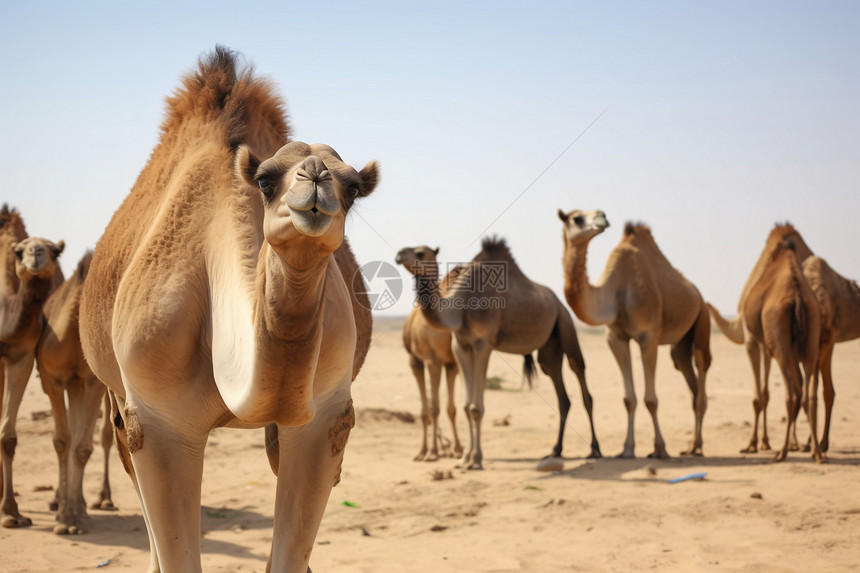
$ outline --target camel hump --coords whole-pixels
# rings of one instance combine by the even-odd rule
[[[282,99],[276,94],[270,81],[255,77],[253,66],[243,61],[237,53],[219,44],[215,50],[199,59],[197,70],[184,76],[180,87],[167,101],[167,115],[162,127],[162,134],[176,133],[179,126],[188,121],[206,122],[215,116],[225,129],[227,143],[231,149],[236,149],[241,143],[249,143],[259,153],[270,155],[286,142],[289,132]]]

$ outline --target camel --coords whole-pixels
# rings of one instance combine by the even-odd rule
[[[802,271],[795,245],[791,240],[785,240],[776,246],[758,281],[749,289],[743,308],[743,317],[746,332],[765,349],[769,356],[775,359],[785,380],[787,416],[786,433],[784,445],[772,460],[776,462],[784,460],[790,447],[790,439],[802,401],[813,399],[817,393],[818,375],[817,371],[820,328],[820,315],[817,300]],[[821,463],[823,459],[817,437],[815,408],[810,407],[808,413],[811,430],[811,439],[814,460]],[[804,369],[801,376],[800,365]]]
[[[802,271],[818,302],[820,314],[820,335],[818,355],[818,369],[821,376],[825,409],[825,418],[822,436],[820,443],[821,461],[826,460],[825,455],[829,448],[829,435],[832,411],[835,394],[833,385],[831,364],[834,347],[836,343],[860,338],[860,289],[856,281],[848,280],[837,272],[822,258],[815,256],[810,256],[802,262]],[[817,412],[817,394],[810,391],[808,395],[808,412]],[[810,440],[805,450],[811,448],[812,436]]]
[[[427,271],[415,275],[418,304],[424,317],[432,328],[450,331],[454,336],[453,349],[465,381],[467,401],[465,410],[470,430],[470,445],[462,460],[463,468],[476,470],[483,469],[483,454],[481,446],[481,424],[485,409],[483,400],[488,362],[493,350],[525,356],[525,373],[530,383],[535,371],[532,351],[538,350],[538,361],[543,372],[551,377],[559,403],[560,422],[557,442],[553,448],[552,456],[561,456],[565,424],[570,405],[562,375],[562,362],[566,354],[570,368],[578,378],[591,429],[591,450],[588,458],[601,457],[593,422],[593,402],[586,383],[584,361],[570,314],[549,288],[529,280],[516,263],[504,239],[486,237],[482,242],[482,250],[468,263],[452,270],[440,283],[435,261],[426,263]]]
[[[33,368],[36,347],[42,330],[42,308],[49,295],[63,282],[63,274],[57,259],[65,247],[63,240],[56,243],[37,237],[28,237],[24,223],[18,211],[5,204],[0,209],[0,459],[0,479],[2,483],[2,500],[0,504],[0,526],[11,528],[32,525],[32,520],[20,514],[14,492],[12,466],[17,444],[16,422],[19,408]]]
[[[204,450],[210,430],[217,427],[272,428],[278,444],[268,449],[277,477],[273,542],[266,571],[305,573],[331,488],[339,482],[344,449],[355,420],[350,388],[370,346],[372,319],[364,287],[356,289],[358,265],[344,236],[346,215],[353,203],[375,190],[379,175],[375,161],[356,171],[327,145],[288,141],[289,129],[281,101],[268,81],[258,78],[232,51],[219,46],[184,77],[181,87],[168,100],[160,139],[127,198],[119,207],[96,246],[81,300],[81,342],[92,371],[109,387],[118,452],[141,502],[150,542],[150,572],[200,572],[200,505]]]
[[[422,406],[421,417],[423,429],[422,446],[414,461],[434,461],[438,459],[440,434],[438,424],[440,409],[440,386],[442,369],[445,368],[447,388],[447,413],[451,423],[454,440],[453,455],[459,458],[463,453],[456,426],[456,408],[454,402],[454,386],[456,377],[459,370],[452,349],[452,338],[450,332],[435,329],[430,326],[420,309],[415,306],[408,316],[403,329],[403,340],[409,359],[410,366],[418,384]],[[412,248],[407,247],[400,250],[396,257],[396,262],[402,265],[413,275],[430,272],[432,280],[438,280],[438,268],[436,260],[439,250],[425,245]],[[430,382],[430,394],[429,407],[426,389],[425,369],[429,372]],[[432,445],[428,452],[428,427],[432,424]]]
[[[55,427],[53,439],[59,466],[59,484],[51,508],[57,511],[57,519],[60,523],[53,529],[56,534],[84,533],[82,523],[87,514],[83,493],[83,476],[85,467],[93,449],[93,435],[100,405],[104,404],[104,420],[101,433],[101,444],[104,451],[104,475],[99,500],[92,505],[93,509],[113,510],[108,473],[109,452],[113,441],[113,430],[110,419],[110,403],[107,399],[105,386],[95,376],[83,356],[79,332],[79,310],[81,293],[93,253],[87,252],[80,261],[74,273],[48,299],[43,308],[44,326],[36,351],[36,362],[43,389],[50,400]],[[66,393],[68,397],[68,412],[66,406]]]
[[[737,344],[745,344],[746,349],[754,377],[755,391],[753,399],[754,419],[752,434],[748,444],[740,453],[754,453],[758,451],[758,434],[759,420],[761,417],[761,451],[771,450],[768,434],[767,421],[767,408],[769,401],[769,392],[768,383],[771,357],[755,338],[751,337],[745,330],[745,323],[743,319],[743,310],[750,291],[757,282],[772,259],[775,252],[783,242],[791,243],[801,263],[813,255],[798,231],[789,222],[775,225],[767,237],[765,245],[742,290],[738,304],[738,312],[736,318],[730,321],[724,318],[714,306],[706,303],[710,313],[718,327],[728,339]],[[797,449],[797,441],[793,431],[791,449]]]
[[[711,362],[709,316],[701,295],[696,287],[671,265],[659,249],[649,228],[645,225],[628,223],[620,242],[610,254],[602,274],[594,286],[588,282],[586,259],[589,242],[610,226],[604,212],[574,210],[566,214],[560,209],[557,214],[563,223],[564,254],[563,259],[565,296],[576,316],[589,325],[607,325],[607,342],[621,369],[625,387],[624,401],[628,416],[628,428],[622,458],[635,457],[634,420],[636,401],[629,344],[632,339],[640,345],[645,381],[645,403],[652,418],[654,429],[654,450],[648,458],[669,458],[657,418],[658,401],[655,386],[657,347],[668,343],[675,368],[681,371],[692,393],[692,405],[695,416],[693,440],[682,455],[702,455],[702,426],[707,404],[705,388],[706,374]]]

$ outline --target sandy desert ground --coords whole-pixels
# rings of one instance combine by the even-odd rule
[[[557,425],[556,402],[549,378],[541,376],[531,391],[520,381],[521,357],[494,354],[489,373],[501,381],[501,389],[487,392],[484,440],[485,471],[462,471],[450,457],[433,463],[411,461],[419,448],[420,426],[402,413],[417,415],[420,401],[402,346],[398,322],[378,320],[372,352],[353,390],[358,419],[347,449],[341,484],[333,491],[311,560],[314,572],[387,572],[712,571],[843,571],[860,569],[860,386],[860,346],[855,342],[838,345],[833,362],[837,393],[828,465],[815,465],[807,453],[792,453],[786,463],[769,464],[772,453],[738,454],[750,435],[752,381],[745,351],[716,333],[712,340],[714,360],[708,379],[709,408],[705,419],[704,458],[654,461],[645,458],[654,440],[650,418],[641,402],[641,368],[636,371],[640,405],[636,417],[637,459],[612,459],[622,448],[626,427],[621,378],[600,331],[580,329],[589,385],[595,400],[595,420],[604,460],[586,460],[588,427],[574,375],[564,372],[573,404],[566,431],[564,470],[550,473],[535,470],[553,444]],[[92,512],[86,535],[54,536],[54,518],[47,508],[57,479],[51,436],[53,420],[37,416],[50,408],[37,379],[32,379],[18,421],[19,440],[14,473],[20,509],[35,522],[28,529],[0,530],[0,571],[145,570],[148,560],[147,537],[136,497],[112,450],[112,483],[117,512]],[[210,437],[203,484],[201,537],[204,571],[263,571],[270,547],[275,479],[264,455],[262,431],[218,430]],[[688,444],[693,422],[688,388],[663,347],[658,364],[659,417],[670,453],[675,455]],[[771,443],[782,443],[785,389],[778,375],[772,378]],[[92,500],[100,489],[102,454],[98,445],[87,469],[84,493]],[[669,484],[666,479],[705,471],[705,480]],[[462,411],[457,419],[462,435],[469,436]],[[805,418],[799,423],[799,437],[804,441],[808,432]],[[462,381],[458,380],[457,403],[462,404]]]

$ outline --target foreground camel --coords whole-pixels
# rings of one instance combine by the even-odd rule
[[[438,427],[438,421],[440,410],[440,386],[442,369],[445,368],[447,388],[447,413],[451,422],[454,440],[454,456],[460,457],[463,453],[456,426],[456,408],[454,402],[454,386],[458,369],[452,349],[452,338],[450,332],[435,329],[430,326],[420,309],[416,307],[409,313],[403,329],[403,342],[410,360],[410,366],[418,384],[422,405],[421,417],[423,429],[422,446],[414,461],[434,461],[438,459],[440,433]],[[431,273],[430,279],[438,281],[438,272],[437,257],[439,249],[432,249],[427,245],[411,248],[407,247],[400,250],[396,257],[396,263],[403,265],[412,275]],[[425,377],[425,366],[430,375],[430,399],[428,404]],[[432,444],[428,452],[428,428],[432,424]]]
[[[344,163],[331,147],[287,141],[288,128],[281,102],[269,84],[238,64],[238,55],[220,47],[200,61],[169,101],[160,141],[124,203],[119,207],[95,249],[81,304],[81,335],[84,352],[95,374],[110,388],[119,454],[140,498],[150,540],[150,572],[200,572],[200,505],[204,450],[209,432],[216,427],[260,428],[276,421],[278,445],[270,459],[278,474],[272,549],[266,571],[305,573],[330,490],[339,481],[345,444],[355,418],[349,389],[370,345],[371,319],[368,299],[354,296],[358,266],[344,238],[345,215],[356,199],[370,195],[378,182],[378,168],[373,161],[359,172]]]
[[[819,304],[820,318],[820,335],[818,355],[818,368],[821,375],[825,408],[825,420],[820,446],[822,457],[829,450],[829,434],[835,393],[833,384],[831,363],[834,347],[836,343],[860,338],[860,288],[856,281],[848,280],[833,269],[824,259],[811,255],[803,261],[802,270]],[[809,412],[817,412],[817,394],[810,391],[808,407]]]
[[[452,332],[454,337],[454,352],[465,380],[467,401],[465,410],[470,429],[470,446],[461,464],[468,469],[482,469],[481,424],[484,412],[483,400],[488,362],[492,350],[525,355],[525,372],[530,381],[534,372],[533,351],[538,349],[538,361],[544,373],[551,377],[558,398],[560,418],[558,437],[552,455],[561,456],[564,430],[570,402],[563,383],[562,370],[563,357],[567,355],[569,365],[578,378],[591,429],[591,459],[601,456],[593,425],[592,400],[586,384],[584,362],[570,314],[548,287],[533,282],[526,277],[515,262],[504,239],[483,239],[481,251],[467,264],[452,271],[440,283],[435,261],[427,264],[427,273],[415,275],[418,302],[424,317],[432,327]]]
[[[56,491],[56,501],[50,506],[56,510],[59,523],[54,529],[55,534],[83,533],[83,522],[87,515],[83,492],[84,469],[93,449],[93,434],[100,407],[104,403],[104,421],[101,433],[101,441],[104,452],[104,477],[99,499],[91,506],[95,509],[113,510],[108,473],[109,452],[113,441],[113,430],[109,416],[110,404],[106,399],[106,388],[93,373],[83,356],[79,332],[79,311],[81,294],[93,254],[89,252],[82,258],[73,274],[50,296],[43,309],[44,327],[36,352],[36,362],[43,389],[50,399],[55,427],[53,440],[59,463],[59,484]],[[68,397],[68,412],[66,406],[66,393]]]
[[[758,451],[758,436],[759,418],[761,418],[761,450],[766,451],[771,449],[768,435],[767,420],[767,408],[769,401],[769,375],[771,358],[756,338],[750,336],[746,330],[743,315],[745,305],[751,290],[761,277],[766,267],[772,260],[775,252],[783,245],[791,244],[801,263],[813,255],[800,234],[790,223],[776,224],[768,236],[764,247],[744,286],[738,302],[738,312],[736,318],[730,321],[724,318],[714,306],[707,304],[709,311],[718,327],[728,339],[738,344],[745,344],[746,349],[754,377],[755,391],[753,399],[754,419],[752,434],[748,444],[740,453],[753,453]],[[792,449],[797,449],[797,441],[792,430]]]
[[[619,457],[634,458],[634,417],[636,402],[629,343],[632,339],[640,345],[645,379],[645,403],[652,417],[655,435],[654,450],[648,457],[669,458],[658,422],[657,414],[658,402],[654,386],[658,345],[669,344],[675,368],[681,371],[692,393],[692,402],[695,415],[694,435],[689,448],[681,455],[702,455],[702,425],[707,405],[705,378],[711,361],[709,315],[698,289],[669,263],[657,246],[649,229],[643,225],[626,224],[621,241],[610,254],[605,269],[595,285],[588,284],[586,258],[589,242],[609,226],[604,212],[575,210],[566,214],[559,209],[558,215],[564,224],[564,289],[567,300],[577,317],[590,325],[608,325],[607,341],[621,369],[625,386],[625,405],[628,415],[628,428],[624,449]]]
[[[777,245],[759,280],[749,290],[743,309],[743,318],[746,330],[752,339],[758,342],[777,363],[783,375],[786,386],[787,419],[785,440],[782,449],[774,456],[774,461],[784,461],[790,446],[790,439],[802,401],[816,397],[818,380],[817,367],[820,328],[818,302],[803,274],[794,243],[787,240]],[[815,407],[808,410],[811,433],[813,456],[817,462],[823,461],[817,434]],[[802,376],[799,367],[804,367]]]
[[[16,422],[19,408],[34,364],[36,347],[42,328],[42,308],[48,297],[64,280],[58,259],[64,248],[63,240],[56,243],[37,237],[28,237],[22,218],[18,212],[4,204],[0,210],[0,459],[0,480],[2,484],[2,500],[0,504],[0,525],[8,528],[32,525],[32,520],[20,514],[14,492],[12,466],[17,444]]]

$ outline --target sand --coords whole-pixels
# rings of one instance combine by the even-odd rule
[[[487,391],[484,430],[485,471],[463,471],[451,457],[434,462],[413,462],[420,445],[420,424],[408,420],[419,413],[419,397],[402,346],[398,321],[379,321],[369,358],[352,390],[358,417],[346,451],[341,484],[333,490],[311,560],[314,572],[351,572],[676,571],[840,571],[860,568],[860,433],[855,413],[860,409],[860,348],[856,342],[837,345],[833,369],[837,392],[828,465],[816,465],[806,453],[792,452],[783,464],[768,464],[773,453],[739,454],[751,432],[752,377],[744,350],[715,332],[711,342],[714,360],[708,379],[709,406],[704,425],[704,458],[657,461],[644,458],[653,444],[652,424],[642,401],[641,367],[637,366],[636,460],[611,459],[622,450],[626,424],[621,377],[599,330],[580,330],[589,386],[595,401],[595,424],[605,459],[588,461],[588,426],[575,378],[568,369],[564,374],[572,401],[561,471],[539,472],[536,467],[553,445],[557,426],[556,401],[549,378],[541,375],[531,391],[521,381],[522,357],[495,354],[488,372],[502,388]],[[54,516],[48,509],[57,480],[51,418],[33,419],[50,407],[37,379],[32,379],[19,415],[14,478],[21,512],[33,520],[31,528],[0,531],[0,571],[56,572],[95,569],[144,571],[148,563],[148,541],[136,497],[113,449],[110,468],[116,512],[91,511],[85,535],[54,536]],[[263,432],[217,429],[210,436],[203,483],[201,539],[204,571],[263,571],[272,540],[274,479],[262,448]],[[680,374],[673,369],[666,347],[660,349],[657,377],[660,424],[673,457],[688,445],[693,423],[689,392]],[[778,447],[784,438],[785,389],[777,374],[771,378],[770,441]],[[85,496],[95,500],[101,484],[102,451],[97,445],[85,477]],[[705,472],[705,479],[670,484],[667,479]],[[457,424],[463,438],[469,440],[465,417],[460,411]],[[797,435],[805,441],[809,428],[802,418]],[[457,404],[463,401],[462,381],[458,379]],[[450,428],[443,414],[442,429],[450,437]]]

